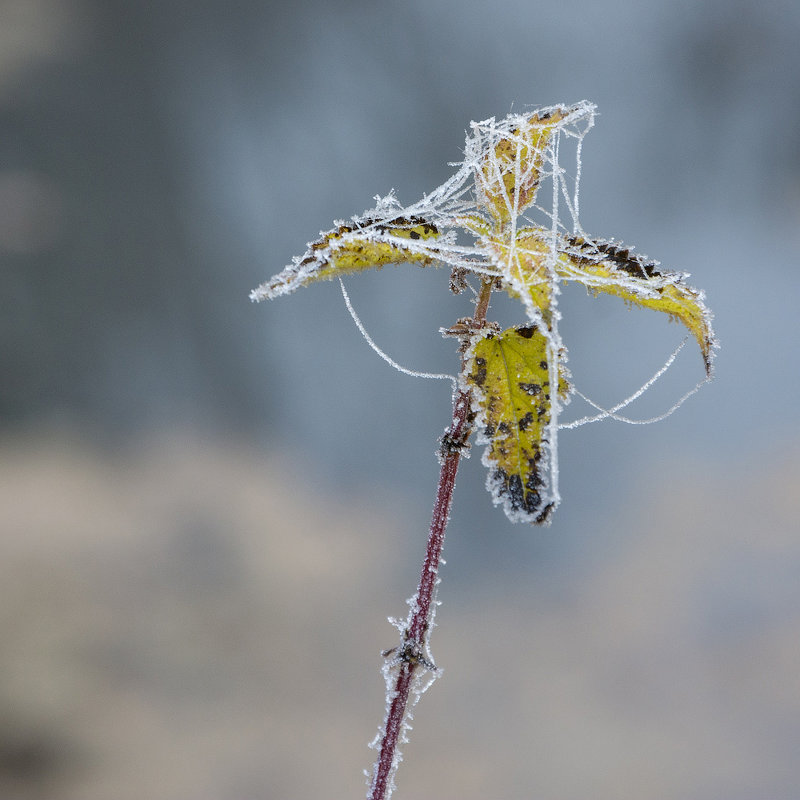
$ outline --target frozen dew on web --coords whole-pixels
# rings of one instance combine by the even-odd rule
[[[582,229],[579,214],[582,141],[594,123],[595,105],[585,101],[572,105],[556,105],[471,123],[462,160],[452,177],[411,205],[403,206],[392,193],[377,200],[375,207],[321,234],[288,267],[250,293],[254,301],[277,297],[312,283],[391,264],[449,267],[451,291],[458,292],[469,286],[469,276],[503,290],[523,303],[525,323],[502,331],[490,322],[476,327],[464,321],[444,331],[461,339],[463,361],[457,388],[469,395],[488,472],[487,485],[495,503],[502,506],[510,520],[546,523],[559,503],[557,431],[608,418],[640,423],[617,413],[640,396],[668,368],[675,356],[633,395],[610,409],[602,409],[571,386],[566,350],[560,336],[558,299],[563,283],[580,283],[592,294],[611,294],[633,305],[661,312],[682,323],[699,345],[708,380],[716,344],[703,294],[687,285],[683,274],[662,270],[659,264],[615,240],[590,238]],[[566,424],[560,421],[560,413],[573,392],[599,412]],[[369,344],[396,369],[422,377],[456,379],[446,375],[419,373],[401,366],[379,349],[363,328],[343,288],[346,304]]]
[[[558,141],[562,135],[581,141],[593,121],[594,106],[586,102],[571,106],[553,106],[528,114],[513,114],[498,122],[494,118],[471,124],[472,132],[466,139],[465,158],[451,178],[412,205],[402,206],[393,194],[376,198],[377,206],[346,221],[336,221],[335,227],[307,245],[307,250],[280,273],[251,292],[251,299],[259,301],[287,294],[310,283],[389,264],[445,265],[471,274],[507,277],[512,283],[521,279],[503,269],[511,264],[502,262],[491,248],[499,221],[503,227],[532,205],[541,182],[554,176],[556,189],[565,196],[565,205],[572,213],[575,231],[577,223],[577,173],[573,175],[571,192],[566,175],[557,167]],[[555,232],[560,228],[557,203],[554,209],[539,208]],[[455,232],[464,230],[473,242],[460,245]],[[509,156],[514,160],[514,169],[509,170]]]

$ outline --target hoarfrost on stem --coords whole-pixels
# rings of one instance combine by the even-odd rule
[[[572,105],[557,105],[471,123],[462,160],[451,178],[415,203],[405,207],[391,194],[376,198],[376,208],[335,224],[281,272],[250,293],[254,302],[281,296],[310,283],[391,264],[442,265],[450,269],[449,289],[457,294],[470,287],[475,297],[475,313],[441,332],[459,339],[462,362],[459,377],[415,372],[399,365],[376,345],[362,325],[342,284],[343,298],[357,326],[375,352],[399,371],[420,377],[451,380],[454,384],[453,422],[440,441],[441,472],[420,583],[405,622],[390,620],[400,631],[400,645],[384,652],[383,674],[387,685],[385,721],[373,745],[381,750],[370,779],[370,800],[386,800],[395,789],[394,776],[402,757],[398,745],[407,742],[414,704],[439,674],[428,645],[435,614],[438,571],[457,468],[473,428],[477,426],[491,497],[513,521],[547,524],[559,502],[557,431],[608,418],[637,424],[663,418],[700,387],[703,381],[663,415],[652,420],[633,420],[617,413],[641,396],[671,365],[683,344],[642,387],[612,408],[604,409],[573,388],[559,329],[558,298],[563,282],[582,283],[591,294],[608,293],[640,307],[659,311],[681,322],[698,343],[709,380],[716,343],[703,293],[685,285],[685,274],[663,271],[658,264],[614,239],[591,239],[578,221],[582,142],[594,122],[595,106],[585,101]],[[485,319],[492,289],[502,289],[522,302],[526,322],[505,330]],[[574,392],[599,413],[565,423],[560,422],[560,413]],[[572,174],[560,164],[568,150],[575,154]],[[470,275],[480,280],[480,292],[468,284]]]

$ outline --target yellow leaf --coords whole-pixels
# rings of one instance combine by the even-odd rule
[[[502,285],[511,296],[527,296],[541,313],[546,325],[550,326],[552,318],[552,304],[553,278],[546,266],[547,257],[551,249],[546,232],[540,229],[524,228],[519,231],[517,237],[510,242],[505,234],[496,234],[485,239],[485,246],[502,273]]]
[[[707,373],[711,373],[711,364],[715,339],[711,324],[712,314],[705,304],[703,293],[686,285],[681,274],[659,271],[657,262],[650,261],[613,242],[584,240],[581,236],[564,237],[565,247],[556,263],[560,278],[580,281],[593,292],[611,294],[637,305],[666,313],[683,323],[699,344]]]
[[[552,461],[556,445],[552,421],[553,401],[550,388],[550,361],[552,357],[548,338],[533,325],[509,328],[501,333],[493,330],[482,330],[466,352],[463,379],[473,395],[477,415],[478,441],[487,445],[482,461],[489,469],[487,486],[496,504],[502,504],[509,519],[539,524],[547,521],[557,502],[552,485]],[[563,399],[570,393],[564,368],[559,367],[559,396]]]
[[[436,226],[419,217],[398,217],[389,221],[362,220],[357,224],[343,224],[311,243],[303,257],[251,293],[251,299],[258,300],[276,297],[311,283],[374,267],[410,262],[425,266],[435,261],[435,250],[418,245],[439,236],[439,231]]]
[[[550,142],[555,127],[574,109],[565,107],[555,107],[535,113],[528,117],[519,117],[517,125],[509,130],[481,160],[477,166],[476,181],[483,206],[488,210],[500,227],[511,221],[533,203],[538,189],[545,150]]]

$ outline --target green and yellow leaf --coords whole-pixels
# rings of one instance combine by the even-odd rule
[[[544,231],[527,228],[520,230],[516,238],[509,244],[507,236],[501,234],[485,237],[485,245],[493,260],[499,267],[502,277],[502,285],[511,296],[526,296],[540,312],[546,324],[550,327],[552,316],[553,279],[545,265],[551,248]]]
[[[685,285],[682,274],[659,271],[657,262],[650,261],[613,242],[586,240],[580,237],[563,237],[566,245],[556,263],[559,278],[581,282],[594,293],[603,293],[615,295],[633,304],[665,313],[682,323],[697,341],[702,353],[707,374],[710,374],[715,339],[711,323],[712,314],[705,304],[703,293]]]
[[[388,221],[363,220],[358,224],[343,224],[328,233],[322,234],[320,239],[309,244],[305,255],[251,293],[251,299],[258,300],[276,297],[317,281],[332,279],[343,275],[389,264],[416,263],[424,267],[436,260],[430,248],[421,248],[417,244],[438,237],[439,232],[436,226],[419,217],[398,217]]]
[[[533,325],[507,329],[501,333],[493,330],[481,330],[465,354],[463,381],[472,392],[477,419],[479,442],[487,444],[482,461],[489,469],[487,486],[496,504],[502,504],[509,519],[539,524],[547,521],[557,501],[551,489],[551,460],[556,444],[551,424],[553,400],[550,387],[550,349],[547,337]],[[559,397],[564,400],[569,392],[565,371],[559,364]]]
[[[483,195],[483,204],[501,228],[534,202],[539,185],[544,152],[558,123],[562,121],[571,109],[556,107],[532,115],[524,119],[489,150],[478,165],[476,179],[479,190]]]

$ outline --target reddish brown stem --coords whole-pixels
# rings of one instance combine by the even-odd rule
[[[416,671],[421,668],[432,668],[425,660],[426,645],[434,606],[438,572],[451,505],[454,486],[462,448],[468,439],[471,428],[470,403],[469,393],[459,390],[455,396],[452,421],[442,441],[442,455],[440,475],[425,556],[416,597],[413,602],[411,616],[403,637],[403,643],[394,656],[399,664],[384,727],[379,757],[374,767],[368,800],[386,800],[390,793],[396,752],[408,706],[409,695]],[[492,285],[490,281],[484,281],[477,302],[473,319],[477,326],[484,323]]]

